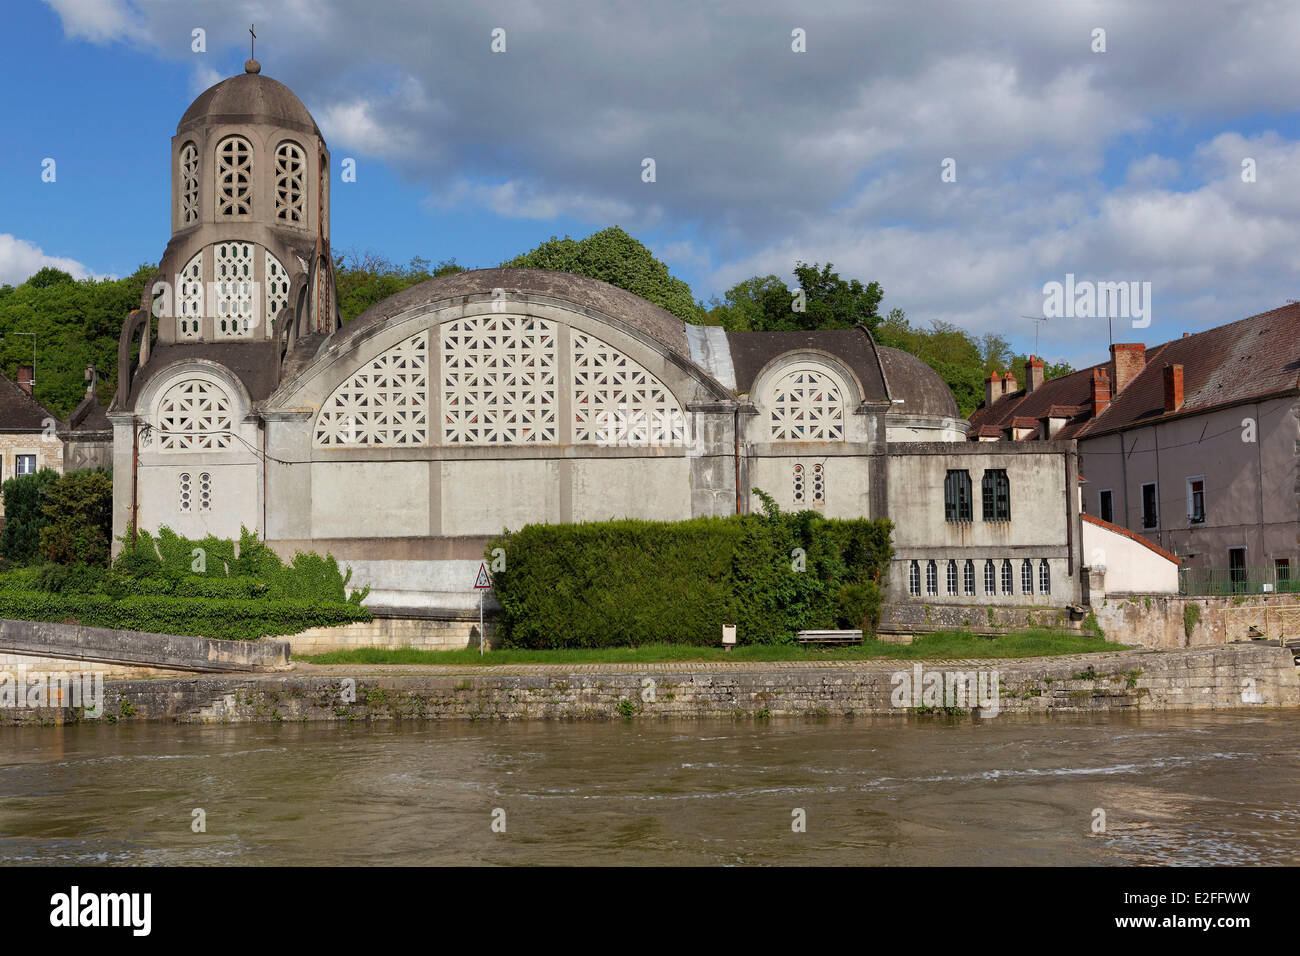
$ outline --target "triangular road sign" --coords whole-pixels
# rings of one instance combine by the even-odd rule
[[[481,562],[474,584],[474,589],[490,589],[492,585],[485,563]]]

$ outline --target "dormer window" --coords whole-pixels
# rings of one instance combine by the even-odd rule
[[[217,177],[217,206],[220,216],[249,216],[252,211],[252,149],[247,140],[236,135],[222,140],[217,149],[218,170]]]

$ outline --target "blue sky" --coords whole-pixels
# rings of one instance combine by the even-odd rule
[[[332,188],[334,248],[491,267],[553,235],[581,236],[616,223],[647,243],[704,300],[753,274],[789,274],[795,260],[834,262],[842,274],[882,283],[885,309],[900,307],[919,325],[939,319],[1031,349],[1044,283],[1065,278],[1152,282],[1153,322],[1148,329],[1117,329],[1117,340],[1158,342],[1300,299],[1300,5],[1263,0],[1210,9],[1171,0],[1142,3],[1037,2],[789,3],[492,3],[478,5],[340,0],[166,3],[153,0],[52,0],[9,4],[0,43],[7,92],[0,100],[0,281],[15,282],[49,262],[82,274],[123,274],[159,258],[168,238],[169,142],[181,113],[204,87],[243,68],[250,22],[256,22],[262,71],[293,87],[321,125],[335,160],[357,159],[358,180]],[[1048,322],[1040,352],[1079,365],[1099,360],[1106,346],[1105,319]],[[641,160],[656,159],[657,182],[641,182]],[[506,30],[507,52],[490,51],[492,29]],[[207,52],[191,51],[193,28],[206,29]],[[45,157],[57,161],[57,182],[40,181]],[[956,159],[957,182],[941,181],[943,159]],[[1242,182],[1241,161],[1254,160],[1257,180]],[[790,49],[796,27],[806,34],[806,53]],[[1106,29],[1106,51],[1094,51],[1096,28]]]

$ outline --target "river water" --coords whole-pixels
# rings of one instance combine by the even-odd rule
[[[743,721],[455,723],[200,726],[86,724],[61,728],[0,728],[0,863],[13,864],[487,864],[803,865],[1300,864],[1300,712],[1279,712],[1035,717]],[[1105,812],[1105,832],[1093,834],[1096,809]],[[204,811],[206,832],[193,831],[196,808]]]

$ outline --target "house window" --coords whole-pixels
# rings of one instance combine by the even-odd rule
[[[16,466],[16,474],[20,476],[36,474],[36,456],[32,454],[30,455],[19,455],[15,456]]]
[[[1203,523],[1205,519],[1205,485],[1203,476],[1187,478],[1187,494],[1188,518],[1191,523]]]
[[[955,596],[959,594],[958,566],[955,560],[948,560],[946,579],[948,595]]]
[[[1014,594],[1014,575],[1012,563],[1009,559],[1004,559],[1002,563],[1001,574],[1002,595],[1010,595]]]
[[[974,561],[969,559],[965,561],[963,578],[964,588],[964,592],[966,596],[975,596],[976,592],[976,577]]]
[[[986,595],[992,595],[997,593],[996,571],[994,561],[991,559],[986,560],[984,571],[984,590]]]
[[[919,596],[921,592],[921,582],[919,562],[914,560],[910,563],[909,576],[909,593],[914,596]]]
[[[220,216],[246,216],[251,213],[252,199],[252,148],[246,139],[235,136],[222,140],[217,149],[218,174],[217,179],[217,203]]]
[[[1032,562],[1028,559],[1022,560],[1021,577],[1021,587],[1022,593],[1032,595],[1034,592],[1034,580]]]
[[[927,565],[926,576],[926,591],[927,595],[934,596],[938,594],[937,567],[935,560],[930,560]]]
[[[1049,562],[1045,559],[1041,559],[1039,566],[1039,590],[1041,594],[1051,594],[1050,577],[1051,579]]]
[[[1142,498],[1142,519],[1144,528],[1154,528],[1158,526],[1157,489],[1156,483],[1146,483],[1141,486]]]
[[[982,480],[983,515],[985,521],[1010,521],[1009,481],[1005,470],[1000,469],[985,470]]]
[[[1113,493],[1111,489],[1103,490],[1098,492],[1099,510],[1099,516],[1101,520],[1113,523],[1114,519],[1113,508]]]
[[[972,486],[969,474],[966,470],[948,470],[945,481],[945,519],[949,522],[968,522],[973,520],[972,493]]]

